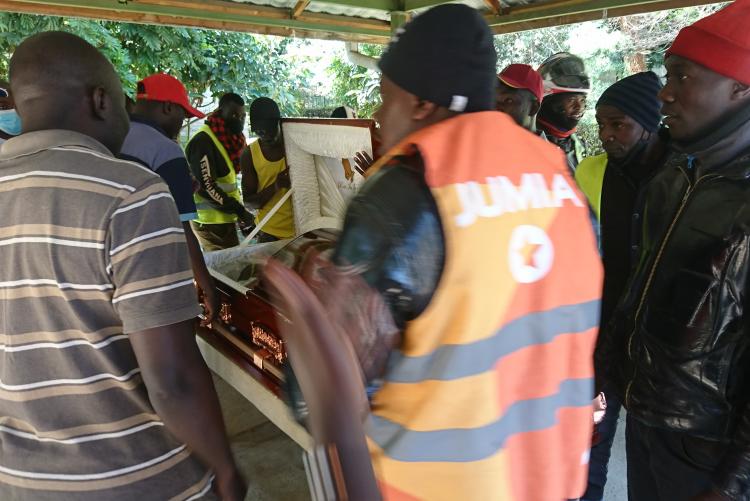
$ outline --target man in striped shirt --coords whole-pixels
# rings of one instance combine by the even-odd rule
[[[157,174],[135,163],[114,158],[129,128],[122,88],[111,64],[91,45],[69,33],[49,32],[31,37],[19,46],[10,62],[11,85],[25,133],[5,143],[0,154],[0,350],[0,499],[69,500],[176,500],[213,499],[212,483],[223,500],[242,500],[244,489],[231,457],[214,387],[194,341],[193,324],[199,310],[182,228],[169,190]]]

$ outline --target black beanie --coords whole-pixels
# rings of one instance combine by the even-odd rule
[[[461,4],[445,4],[433,8],[417,16],[398,31],[380,60],[379,66],[383,74],[404,90],[418,97],[457,112],[474,112],[494,109],[494,95],[496,83],[496,55],[492,34],[487,24],[477,10]]]
[[[613,106],[636,121],[648,132],[653,132],[657,130],[662,119],[661,110],[662,103],[657,95],[663,86],[655,73],[649,71],[636,74],[625,78],[617,82],[605,90],[597,103],[597,107],[603,105]]]

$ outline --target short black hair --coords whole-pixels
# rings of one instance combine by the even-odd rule
[[[347,114],[346,109],[344,106],[340,106],[333,110],[332,115],[331,113],[331,118],[347,118]]]
[[[267,97],[259,97],[251,103],[249,112],[250,116],[251,126],[254,122],[263,121],[273,121],[278,120],[282,117],[277,103],[273,100]]]
[[[245,102],[241,96],[235,93],[225,93],[219,100],[219,108],[222,108],[231,103],[237,104],[239,106],[244,106]]]

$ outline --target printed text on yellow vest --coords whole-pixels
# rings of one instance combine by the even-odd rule
[[[198,133],[206,133],[210,138],[226,163],[227,164],[229,173],[222,177],[215,179],[214,182],[229,196],[242,203],[242,197],[237,182],[235,170],[232,162],[226,150],[208,126],[204,125],[198,131]],[[232,223],[237,221],[237,215],[232,213],[223,212],[215,207],[210,200],[201,195],[198,191],[193,194],[198,216],[196,221],[203,224],[209,224]]]

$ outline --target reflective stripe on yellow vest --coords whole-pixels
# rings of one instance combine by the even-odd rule
[[[589,210],[568,171],[562,151],[516,126],[509,117],[497,112],[463,114],[414,133],[373,169],[398,154],[418,151],[424,163],[425,178],[439,209],[445,240],[445,268],[430,305],[419,317],[407,324],[401,349],[393,354],[382,388],[375,394],[367,426],[368,443],[375,471],[385,499],[546,501],[578,498],[585,488],[592,427],[593,365],[592,358],[597,329],[602,272],[589,220]]]
[[[207,124],[200,128],[196,134],[205,133],[210,137],[219,152],[226,163],[229,173],[225,176],[214,179],[217,186],[221,189],[229,196],[242,203],[242,197],[237,182],[234,166],[225,148],[211,130]],[[198,216],[196,221],[203,224],[209,224],[232,223],[237,221],[237,215],[233,213],[227,213],[217,209],[213,203],[208,199],[202,196],[198,191],[193,194]]]
[[[603,185],[603,181],[608,159],[607,154],[603,154],[592,157],[585,158],[579,165],[575,173],[576,182],[586,196],[592,209],[596,216],[598,221],[601,222],[600,212],[601,208],[601,196]]]
[[[274,162],[267,160],[263,154],[258,141],[254,141],[250,146],[253,164],[258,178],[258,192],[274,183],[279,173],[286,169],[285,158]],[[263,227],[261,231],[281,239],[294,237],[295,232],[292,203],[290,198],[281,206]],[[287,192],[286,188],[276,192],[272,198],[259,210],[256,219],[257,225]]]

